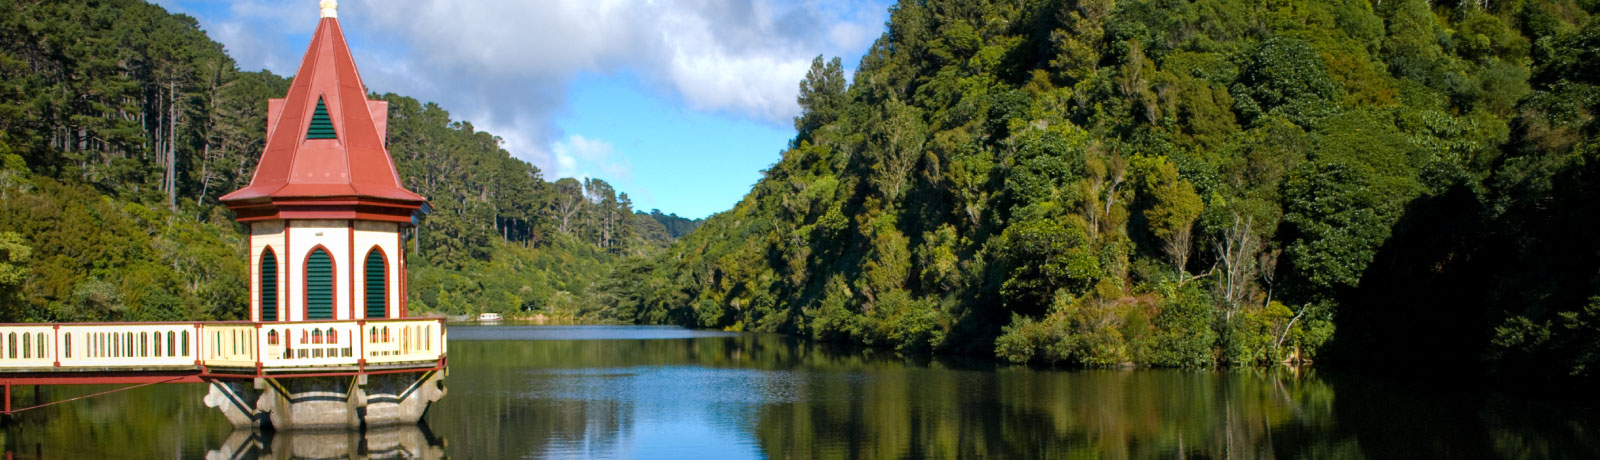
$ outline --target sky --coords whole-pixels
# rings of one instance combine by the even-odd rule
[[[797,87],[815,56],[840,57],[849,72],[883,31],[889,0],[687,0],[681,1],[557,0],[343,0],[337,15],[365,84],[375,93],[391,92],[439,104],[457,118],[502,138],[505,150],[541,169],[547,181],[562,177],[600,178],[629,195],[636,208],[699,218],[732,208],[779,157],[794,133]],[[293,76],[319,19],[318,0],[154,0],[166,9],[195,17],[211,38],[223,44],[242,70],[265,70]]]

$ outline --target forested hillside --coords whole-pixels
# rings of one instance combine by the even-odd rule
[[[268,98],[283,97],[290,79],[265,72],[240,71],[221,45],[209,39],[193,19],[140,1],[48,2],[0,0],[0,263],[0,321],[65,320],[244,319],[247,304],[244,230],[215,199],[248,183],[262,149]],[[592,315],[613,261],[665,247],[674,233],[658,220],[633,212],[628,196],[600,180],[546,182],[540,170],[507,154],[496,137],[452,118],[440,106],[386,93],[389,108],[389,147],[407,187],[430,198],[433,210],[408,237],[410,305],[414,312],[539,311],[572,316]]]
[[[618,315],[638,321],[798,333],[816,338],[916,350],[993,354],[1010,361],[1088,365],[1208,366],[1339,359],[1431,369],[1440,364],[1529,380],[1595,379],[1600,349],[1600,244],[1586,236],[1597,215],[1595,104],[1600,103],[1600,3],[1592,0],[1457,2],[1334,0],[1312,1],[906,0],[894,7],[887,29],[848,78],[838,59],[818,59],[801,85],[793,145],[736,208],[713,217],[654,261],[627,269]]]

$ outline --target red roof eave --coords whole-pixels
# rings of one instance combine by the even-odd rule
[[[236,213],[236,221],[249,222],[295,219],[383,221],[410,224],[413,216],[427,202],[408,200],[390,200],[359,196],[332,196],[328,197],[296,197],[266,198],[227,202],[228,208]]]

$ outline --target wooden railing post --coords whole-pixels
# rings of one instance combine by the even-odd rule
[[[257,375],[261,374],[262,368],[261,351],[264,347],[265,335],[260,333],[262,327],[262,323],[256,322],[253,329],[254,333],[253,339],[255,368]]]
[[[203,346],[204,342],[202,338],[205,332],[203,323],[194,323],[195,333],[191,339],[192,343],[190,343],[191,347],[190,351],[194,354],[195,362],[196,366],[204,366],[204,359],[205,355],[203,351]]]
[[[361,372],[365,372],[366,356],[366,344],[370,339],[369,335],[366,330],[365,324],[365,320],[357,320],[357,325],[355,333],[359,342],[358,349],[357,362],[358,368]]]

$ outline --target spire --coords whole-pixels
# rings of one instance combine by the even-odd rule
[[[335,0],[322,0],[322,17],[286,97],[269,101],[266,144],[250,185],[222,197],[221,201],[235,211],[240,221],[291,218],[357,218],[359,212],[366,220],[375,210],[371,207],[387,208],[380,213],[394,214],[380,220],[410,221],[410,214],[425,203],[425,198],[404,188],[385,144],[387,117],[387,101],[366,99],[366,91],[337,21]],[[329,214],[334,202],[350,212]],[[318,208],[310,214],[295,212],[308,210],[307,206]]]

